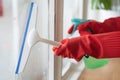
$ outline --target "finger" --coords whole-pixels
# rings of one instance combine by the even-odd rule
[[[83,24],[82,24],[77,27],[77,30],[82,31],[87,31],[88,27],[89,29],[90,23],[91,22],[87,22]]]
[[[66,56],[67,51],[66,48],[68,45],[68,39],[64,39],[60,42],[63,43],[58,47],[53,47],[53,52],[54,50],[55,55],[60,56],[61,55],[62,56]]]
[[[54,48],[53,52],[54,50],[54,55],[57,56],[63,55],[62,54],[62,49],[60,48],[56,48],[58,47]]]
[[[58,47],[53,47],[52,49],[55,53],[55,51],[57,48]]]
[[[72,34],[72,33],[74,26],[73,24],[69,29],[68,32],[68,34]]]

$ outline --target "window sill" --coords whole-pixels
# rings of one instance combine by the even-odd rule
[[[70,63],[69,65],[70,66],[66,68],[66,71],[65,69],[62,76],[62,80],[78,80],[78,79],[82,72],[84,68],[84,62],[82,61],[77,64]]]

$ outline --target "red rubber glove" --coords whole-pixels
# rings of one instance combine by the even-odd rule
[[[103,33],[108,32],[119,31],[120,29],[120,25],[119,20],[120,22],[120,17],[115,17],[117,18],[112,18],[108,19],[103,22],[92,21],[84,23],[78,26],[78,28],[77,28],[80,34],[82,35],[86,35],[80,38],[80,37],[73,39],[75,38],[71,39],[65,39],[61,41],[62,43],[62,45],[58,47],[54,47],[53,50],[55,54],[56,55],[64,57],[73,58],[77,60],[78,61],[83,57],[81,56],[86,55],[83,53],[86,53],[91,56],[98,58],[109,58],[120,57],[119,52],[120,52],[119,49],[119,40],[120,42],[119,38],[118,40],[119,36],[115,37],[114,34],[109,33],[107,34],[101,34],[101,35],[97,33]],[[86,34],[90,33],[88,31],[89,28],[91,30],[93,34],[98,34],[97,36],[93,35],[89,35],[88,37]],[[117,49],[116,51],[116,47],[108,48],[109,47],[106,44],[107,43],[109,42],[110,47],[111,46],[115,45],[116,46],[117,44]],[[114,36],[113,40],[111,38],[110,40],[112,40],[113,41],[110,41],[106,38],[109,36],[112,37]],[[72,26],[69,30],[69,33],[72,32],[72,28],[73,28]],[[114,44],[115,40],[117,40],[116,44],[115,42]],[[115,50],[115,52],[117,53],[113,54]],[[106,48],[103,46],[107,46]],[[80,43],[82,44],[77,44]],[[109,51],[112,50],[114,51]],[[95,53],[97,54],[94,54]]]
[[[120,32],[116,31],[117,32],[101,33],[102,34],[87,35],[79,37],[77,37],[69,39],[65,39],[60,42],[63,44],[58,47],[54,47],[53,50],[55,54],[55,55],[65,57],[72,58],[76,60],[76,61],[80,61],[81,59],[85,54],[86,52],[88,56],[92,56],[96,58],[115,58],[120,57]]]
[[[62,45],[58,46],[60,47],[53,47],[53,52],[54,50],[55,55],[60,56],[64,58],[68,57],[69,58],[73,58],[77,61],[79,61],[82,57],[82,56],[86,55],[83,53],[85,53],[80,45],[81,45],[81,38],[83,37],[77,37],[75,38],[70,39],[66,38],[68,39],[63,39],[61,42]],[[77,53],[81,52],[80,54]],[[83,51],[84,52],[82,52],[82,51]]]
[[[90,30],[91,30],[92,34],[104,33],[107,32],[120,31],[120,17],[114,17],[116,18],[111,18],[107,19],[103,22],[98,22],[94,20],[88,21],[90,22],[86,22],[82,24],[80,24],[77,28],[78,32],[79,30],[80,35],[85,35],[91,33],[87,31]],[[68,31],[68,34],[71,34],[73,29],[73,24]]]

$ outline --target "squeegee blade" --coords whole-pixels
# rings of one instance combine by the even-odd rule
[[[23,37],[20,51],[17,65],[16,69],[15,74],[17,74],[23,71],[25,67],[26,63],[28,59],[29,54],[32,46],[29,46],[28,41],[29,38],[28,37],[30,30],[36,27],[37,12],[37,5],[33,2],[31,2],[28,14],[28,18],[25,26],[24,36]]]

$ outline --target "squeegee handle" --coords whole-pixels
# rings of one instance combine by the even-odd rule
[[[44,38],[40,38],[40,40],[38,41],[42,42],[55,46],[60,46],[62,44],[60,42],[49,40]]]

